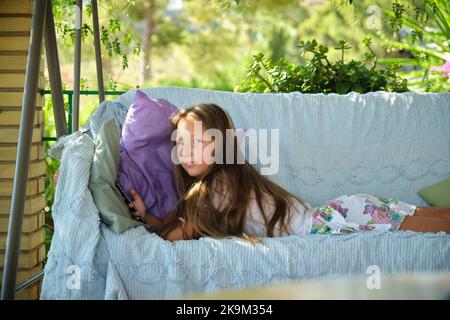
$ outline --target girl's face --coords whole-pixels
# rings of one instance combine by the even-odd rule
[[[177,155],[181,165],[188,174],[193,177],[199,176],[206,172],[213,160],[213,145],[209,145],[215,142],[205,138],[203,125],[201,130],[194,130],[194,121],[200,121],[189,117],[180,119],[177,126],[176,137]]]

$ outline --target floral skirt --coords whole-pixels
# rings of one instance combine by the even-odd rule
[[[359,193],[350,193],[328,201],[326,205],[313,208],[311,234],[345,234],[355,232],[376,230],[380,231],[389,230],[393,231],[398,230],[404,219],[408,216],[414,214],[416,206],[401,201],[393,198],[380,197]]]

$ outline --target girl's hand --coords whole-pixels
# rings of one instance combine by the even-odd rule
[[[146,221],[146,209],[144,201],[142,199],[136,190],[133,189],[129,191],[130,195],[133,197],[133,201],[127,206],[131,209],[135,208],[134,209],[136,210],[131,212],[132,217],[136,220],[140,218],[144,221]]]

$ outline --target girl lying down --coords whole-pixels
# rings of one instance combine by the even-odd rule
[[[162,221],[146,210],[143,200],[135,190],[129,190],[134,199],[129,206],[132,216],[136,219],[140,218],[155,226],[158,234],[166,240],[180,240],[197,239],[203,236],[219,238],[235,236],[257,241],[259,237],[272,237],[289,235],[324,234],[330,233],[341,234],[360,231],[407,230],[422,232],[450,232],[450,208],[419,207],[392,198],[369,195],[360,193],[346,194],[329,201],[324,205],[314,208],[308,203],[284,189],[261,174],[247,161],[239,163],[236,137],[232,135],[233,143],[215,144],[215,139],[204,139],[208,129],[217,129],[227,138],[226,129],[234,129],[233,123],[227,112],[215,104],[201,104],[193,107],[179,110],[171,119],[175,141],[177,163],[174,167],[177,186],[181,196],[175,210],[167,215]],[[232,163],[214,162],[216,151],[224,155],[231,153],[234,157]],[[194,130],[194,123],[200,121],[200,130]],[[200,153],[200,159],[193,156]]]

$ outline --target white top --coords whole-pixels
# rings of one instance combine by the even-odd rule
[[[310,233],[312,222],[312,211],[308,210],[313,208],[310,204],[305,202],[306,209],[298,200],[294,198],[290,211],[285,220],[285,224],[290,232],[288,234],[284,229],[282,233],[278,223],[274,228],[273,236],[283,236],[295,234],[296,235],[305,235]],[[267,232],[262,214],[253,192],[252,193],[251,198],[247,212],[247,218],[244,227],[244,231],[249,235],[259,237],[263,237],[267,236]],[[262,200],[262,203],[264,211],[268,216],[269,221],[275,210],[275,203],[272,197],[266,194]]]
[[[281,232],[279,223],[275,225],[273,235],[275,236],[298,235],[305,235],[310,233],[312,222],[312,207],[309,203],[305,202],[306,209],[295,197],[293,200],[293,204],[290,208],[290,213],[286,215],[285,224],[290,233],[286,233],[286,231]],[[250,236],[261,237],[267,237],[267,232],[261,210],[259,208],[254,192],[252,191],[249,204],[247,210],[247,217],[244,226],[244,232]],[[268,220],[270,220],[275,210],[275,203],[272,197],[266,193],[261,201]],[[214,196],[213,205],[220,211],[225,207],[228,199],[227,194],[221,194],[215,198]]]

